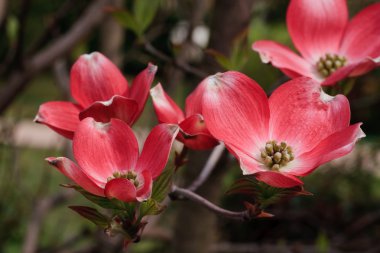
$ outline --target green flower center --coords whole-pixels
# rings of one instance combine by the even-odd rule
[[[324,77],[328,77],[329,76],[338,69],[342,67],[346,64],[347,60],[344,56],[340,56],[336,54],[332,55],[327,53],[324,57],[320,57],[319,61],[316,64],[317,69],[320,74]]]
[[[115,172],[114,171],[113,176],[108,178],[108,182],[109,181],[116,178],[122,178],[127,179],[134,184],[135,187],[138,187],[139,185],[139,181],[137,179],[137,174],[131,171],[126,172],[128,173]]]
[[[272,141],[268,141],[265,146],[265,147],[261,152],[261,157],[263,162],[270,170],[277,171],[282,167],[287,165],[289,162],[294,160],[294,156],[292,148],[285,143],[287,142],[276,143],[278,142],[274,140]]]

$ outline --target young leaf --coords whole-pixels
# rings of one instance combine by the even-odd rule
[[[280,201],[294,196],[301,195],[310,195],[312,194],[304,190],[302,186],[298,186],[290,188],[276,188],[268,185],[262,182],[257,180],[254,176],[247,176],[237,180],[231,187],[227,194],[241,194],[248,195],[254,198],[259,207],[263,209],[271,205]]]
[[[126,28],[131,30],[138,36],[142,35],[142,31],[139,24],[136,20],[135,18],[129,11],[125,10],[116,10],[111,12],[112,15],[116,20],[119,24]]]
[[[83,217],[89,220],[95,224],[100,227],[105,228],[108,226],[109,220],[108,218],[99,212],[95,209],[90,207],[84,206],[69,206],[69,208],[76,212]]]
[[[93,203],[103,208],[107,209],[111,209],[124,210],[125,208],[124,203],[120,201],[115,200],[111,200],[107,198],[95,195],[90,193],[86,191],[81,187],[76,185],[72,185],[62,184],[61,186],[74,189],[78,192],[80,193],[87,199]]]
[[[146,201],[142,202],[140,205],[140,218],[141,218],[147,215],[157,215],[161,213],[164,210],[165,206],[161,205],[155,200],[151,198]]]
[[[159,177],[154,181],[153,186],[152,193],[152,197],[150,197],[160,203],[163,201],[169,192],[171,187],[174,170],[175,169],[171,168],[163,171]]]
[[[142,33],[144,32],[151,23],[156,14],[157,11],[160,4],[160,0],[136,0],[135,2],[134,0],[133,12],[135,19],[138,25],[141,32]]]

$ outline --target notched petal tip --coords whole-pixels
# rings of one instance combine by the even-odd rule
[[[47,157],[49,158],[45,158],[45,162],[46,160],[50,165],[55,166],[57,166],[59,162],[60,162],[59,157]]]
[[[156,74],[156,73],[158,69],[157,65],[155,65],[150,62],[148,64],[148,73],[151,74]]]

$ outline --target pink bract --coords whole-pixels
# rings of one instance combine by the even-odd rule
[[[118,119],[112,119],[107,123],[98,122],[89,117],[79,123],[73,139],[73,148],[74,154],[77,164],[65,157],[50,157],[46,159],[49,163],[55,167],[65,175],[87,191],[98,196],[105,196],[109,198],[115,198],[125,202],[142,201],[150,198],[152,187],[152,182],[160,175],[166,164],[169,156],[172,144],[178,132],[178,126],[166,124],[161,124],[154,127],[146,140],[140,155],[136,138],[131,128],[124,122]]]
[[[201,110],[209,130],[213,136],[223,142],[239,161],[243,174],[254,174],[257,179],[275,187],[292,187],[303,183],[298,177],[307,175],[322,164],[347,154],[352,150],[357,140],[365,136],[360,128],[361,122],[350,126],[350,113],[349,102],[344,95],[330,96],[323,92],[319,83],[312,79],[304,77],[294,79],[278,87],[268,99],[263,89],[253,80],[239,72],[229,71],[206,78],[198,87],[195,92],[202,94]]]
[[[71,70],[70,77],[71,96],[75,99],[76,103],[61,101],[53,101],[42,104],[35,119],[36,122],[44,124],[65,137],[71,139],[80,121],[87,117],[92,117],[96,120],[102,122],[109,122],[111,118],[117,118],[122,120],[131,125],[136,121],[142,112],[148,97],[150,87],[158,67],[151,64],[144,70],[138,74],[132,83],[131,87],[128,87],[128,83],[120,71],[110,60],[100,53],[94,51],[94,53],[82,55],[74,64]]]
[[[190,94],[186,100],[185,114],[178,106],[168,95],[162,88],[161,83],[152,88],[150,92],[152,98],[155,111],[159,122],[162,123],[178,124],[180,128],[180,132],[177,137],[178,140],[191,149],[202,150],[209,149],[219,144],[219,143],[210,133],[207,128],[200,111],[195,109],[194,108],[198,98],[198,95]]]
[[[261,58],[264,63],[271,63],[291,78],[302,76],[306,76],[315,79],[323,85],[332,85],[341,80],[347,77],[353,77],[365,74],[380,64],[380,3],[371,5],[361,11],[349,22],[348,15],[347,4],[345,0],[321,0],[317,1],[301,0],[292,0],[288,8],[287,15],[287,27],[294,44],[302,56],[297,55],[285,46],[276,42],[263,40],[253,43],[252,48],[259,53]]]

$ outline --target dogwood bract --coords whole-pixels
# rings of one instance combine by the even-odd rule
[[[137,75],[129,89],[128,83],[120,71],[110,60],[100,53],[96,52],[89,54],[84,54],[76,61],[71,70],[70,77],[70,85],[72,97],[78,102],[54,101],[42,104],[35,119],[36,122],[44,124],[65,137],[71,139],[80,121],[87,117],[91,117],[100,122],[108,122],[112,118],[118,118],[126,122],[131,125],[136,121],[142,112],[149,94],[149,90],[157,69],[156,65],[148,64],[147,68]]]
[[[155,111],[159,122],[164,123],[178,124],[181,130],[177,137],[178,140],[182,142],[186,146],[192,149],[202,150],[211,148],[219,143],[209,132],[200,111],[196,111],[195,101],[191,94],[186,100],[186,104],[185,113],[183,113],[176,103],[167,95],[160,83],[150,90]]]

